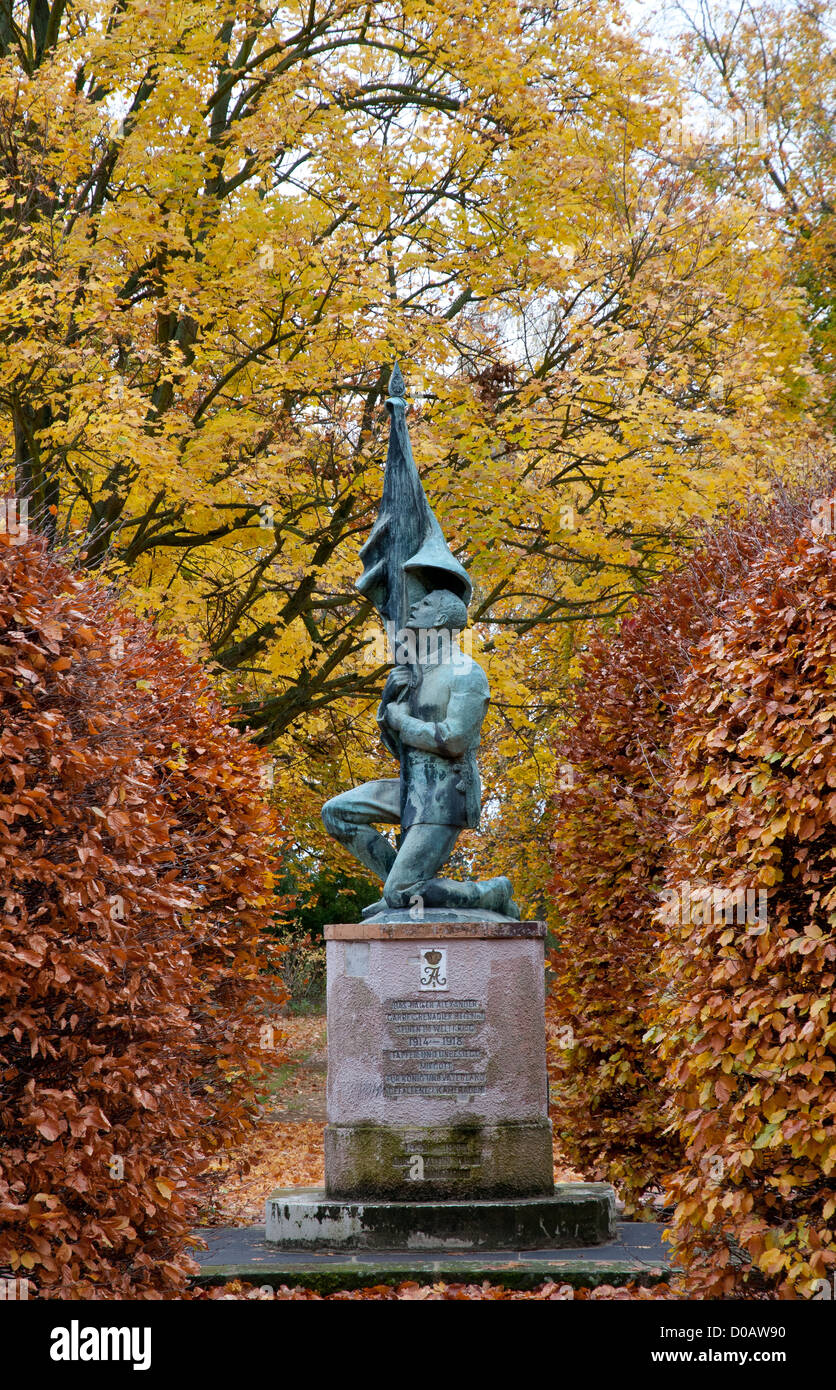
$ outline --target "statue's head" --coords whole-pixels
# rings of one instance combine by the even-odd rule
[[[448,629],[454,632],[460,632],[465,629],[467,622],[467,608],[464,602],[455,594],[448,590],[438,589],[430,592],[412,604],[405,626],[411,630]]]

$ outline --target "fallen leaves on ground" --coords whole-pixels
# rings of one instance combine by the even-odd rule
[[[303,1287],[282,1285],[276,1289],[233,1281],[225,1285],[217,1285],[195,1290],[195,1297],[223,1300],[290,1301],[596,1301],[664,1300],[681,1299],[687,1295],[667,1283],[646,1287],[632,1283],[623,1286],[601,1285],[596,1288],[577,1288],[548,1281],[532,1290],[516,1290],[489,1283],[467,1284],[439,1282],[427,1285],[406,1281],[396,1286],[378,1285],[349,1291],[343,1290],[326,1295]]]
[[[279,1068],[272,1083],[268,1077],[264,1092],[265,1120],[325,1120],[325,1086],[327,1057],[326,1022],[324,1015],[290,1017],[282,1020],[283,1045],[290,1062]]]
[[[283,1054],[289,1059],[277,1072],[274,1090],[269,1075],[265,1080],[264,1111],[259,1129],[218,1162],[226,1176],[218,1189],[211,1210],[205,1214],[204,1224],[214,1226],[263,1223],[265,1199],[275,1187],[320,1186],[324,1183],[323,1118],[309,1118],[312,1114],[324,1116],[325,1096],[326,1019],[321,1015],[300,1017],[290,1016],[281,1020]]]
[[[264,1222],[265,1200],[274,1188],[296,1186],[322,1186],[324,1182],[323,1122],[305,1121],[265,1125],[249,1144],[242,1145],[236,1156],[236,1163],[220,1189],[209,1225],[254,1224]]]

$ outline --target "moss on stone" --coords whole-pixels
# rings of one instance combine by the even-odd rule
[[[469,1196],[475,1199],[548,1195],[553,1191],[551,1130],[548,1120],[521,1123],[513,1121],[488,1122],[466,1116],[447,1125],[399,1127],[367,1123],[350,1126],[328,1125],[325,1132],[327,1189],[329,1196],[360,1199],[431,1200]],[[462,1168],[441,1174],[432,1172],[434,1154],[446,1149],[460,1156]],[[425,1175],[420,1180],[407,1177],[410,1159],[417,1154],[425,1161]]]

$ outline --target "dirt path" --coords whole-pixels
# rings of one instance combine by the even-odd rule
[[[321,1185],[324,1181],[323,1154],[323,1133],[325,1121],[326,1024],[325,1015],[282,1018],[280,1027],[287,1036],[285,1047],[289,1060],[265,1076],[262,1093],[264,1107],[258,1132],[231,1154],[227,1162],[227,1175],[219,1191],[218,1200],[207,1214],[207,1225],[254,1224],[264,1222],[264,1200],[275,1187]]]
[[[326,1118],[326,1102],[325,1091],[327,1062],[326,1021],[324,1015],[282,1018],[281,1027],[288,1036],[287,1048],[292,1061],[272,1074],[265,1088],[265,1123],[316,1122],[324,1125]]]

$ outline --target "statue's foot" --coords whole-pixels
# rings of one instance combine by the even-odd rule
[[[508,877],[501,877],[464,884],[444,881],[448,891],[444,894],[440,893],[441,883],[436,884],[436,889],[431,900],[430,912],[440,908],[454,909],[464,913],[470,908],[493,912],[513,920],[520,920],[520,911],[513,899],[513,887]],[[362,919],[366,920],[382,912],[407,911],[412,915],[409,908],[387,902],[385,897],[361,910]],[[423,913],[416,913],[415,920],[420,920]],[[415,900],[411,896],[410,905]]]
[[[503,876],[479,882],[480,896],[480,907],[516,920],[520,920],[520,911],[513,899],[513,888],[509,879]]]

